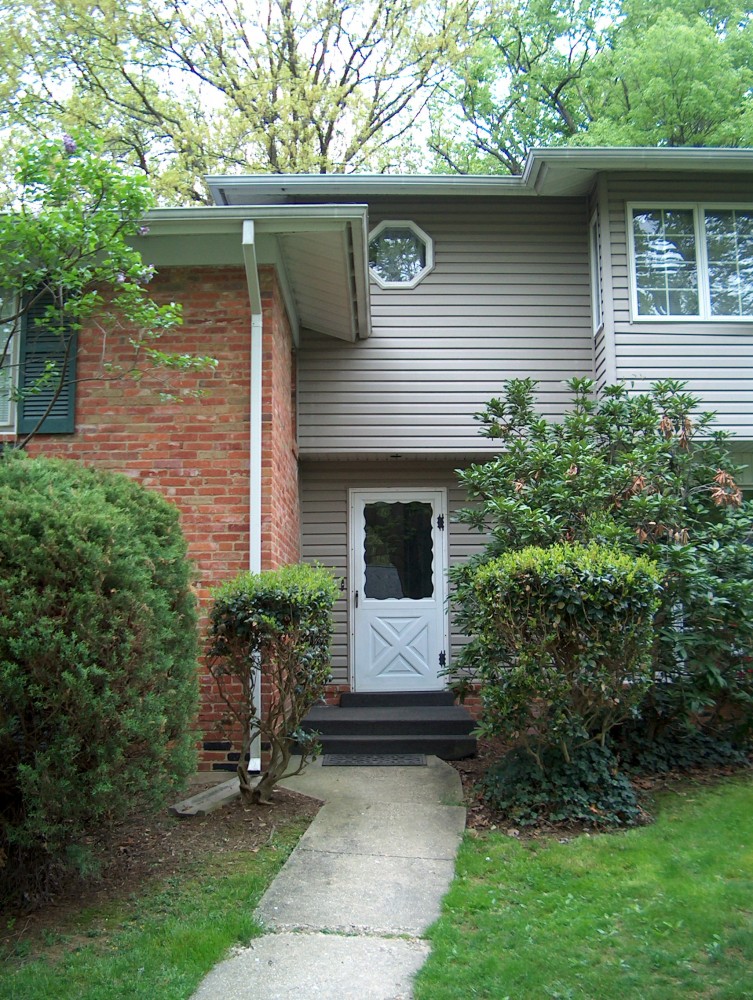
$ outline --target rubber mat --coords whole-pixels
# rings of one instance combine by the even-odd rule
[[[426,754],[414,753],[401,754],[397,753],[371,754],[343,754],[332,753],[323,755],[322,766],[426,766]]]

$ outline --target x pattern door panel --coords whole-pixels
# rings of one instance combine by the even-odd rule
[[[445,641],[445,577],[444,538],[439,526],[444,521],[444,495],[439,491],[386,491],[355,492],[351,498],[353,569],[353,644],[355,689],[361,691],[415,691],[441,689],[445,684],[439,673],[439,660]]]

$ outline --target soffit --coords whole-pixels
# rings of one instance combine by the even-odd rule
[[[370,311],[368,269],[368,217],[365,205],[283,206],[223,207],[188,209],[160,209],[150,212],[146,220],[150,235],[133,241],[146,261],[157,268],[171,266],[242,266],[249,261],[244,244],[244,223],[253,222],[253,259],[257,265],[271,264],[277,269],[294,335],[302,328],[350,342],[370,335]]]

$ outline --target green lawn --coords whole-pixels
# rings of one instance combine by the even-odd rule
[[[235,944],[244,944],[261,932],[250,913],[308,825],[305,820],[277,832],[272,843],[255,853],[219,855],[202,866],[202,871],[190,877],[174,877],[143,895],[106,912],[83,913],[74,927],[67,927],[58,942],[48,936],[48,947],[61,957],[25,959],[7,955],[0,966],[0,1000],[186,1000],[206,973]],[[72,948],[72,942],[87,942]]]
[[[657,804],[658,821],[649,827],[607,835],[580,836],[565,844],[550,840],[521,842],[498,833],[466,838],[459,856],[456,880],[445,902],[443,915],[431,932],[432,956],[418,977],[415,1000],[470,1000],[476,998],[523,1000],[603,1000],[703,998],[753,998],[753,779],[746,777],[711,789],[687,786],[684,792],[663,795]]]

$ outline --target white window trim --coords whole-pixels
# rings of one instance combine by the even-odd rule
[[[604,329],[604,312],[600,228],[599,212],[594,210],[589,222],[589,245],[592,322],[593,336],[597,337]]]
[[[753,314],[748,316],[719,316],[711,314],[707,251],[703,211],[717,209],[743,211],[753,211],[753,203],[705,201],[659,202],[652,200],[630,202],[626,204],[626,230],[628,249],[628,272],[630,295],[631,322],[639,324],[651,323],[734,324],[753,324]],[[681,316],[641,315],[638,310],[638,293],[636,277],[636,260],[633,221],[633,210],[692,210],[694,214],[694,228],[698,276],[699,314]]]
[[[434,246],[433,239],[417,224],[408,220],[384,220],[375,227],[369,234],[368,242],[370,247],[372,240],[387,228],[401,228],[410,230],[425,244],[425,264],[422,270],[410,281],[400,282],[390,282],[383,279],[370,267],[369,272],[372,279],[383,289],[408,289],[413,288],[421,282],[434,268]]]
[[[20,336],[17,328],[12,338],[10,352],[9,363],[11,375],[11,386],[16,387],[18,380]],[[9,421],[0,420],[0,435],[8,435],[15,436],[16,432],[17,412],[17,405],[15,400],[11,399],[9,406]],[[4,335],[0,331],[0,336]]]

